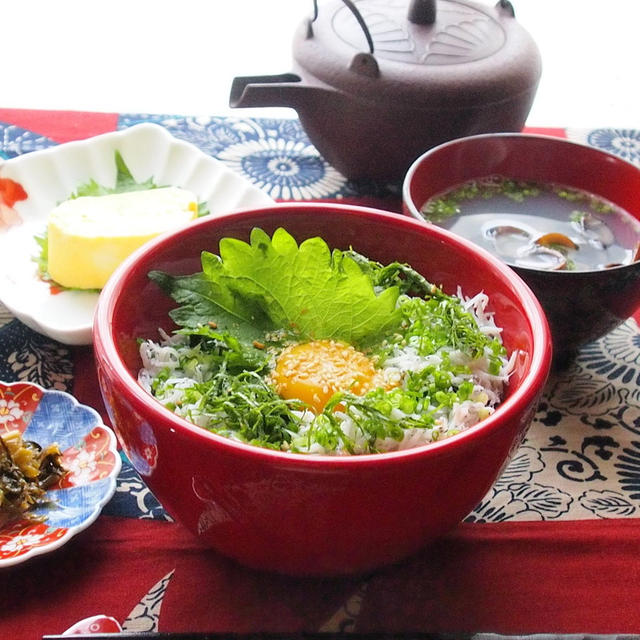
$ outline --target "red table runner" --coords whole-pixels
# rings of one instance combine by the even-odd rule
[[[487,631],[509,634],[546,632],[583,633],[631,633],[640,630],[640,521],[620,520],[550,523],[462,524],[448,536],[411,559],[368,576],[339,579],[299,579],[257,572],[237,566],[214,552],[203,549],[190,533],[177,524],[104,517],[57,553],[40,559],[37,563],[5,572],[0,583],[0,637],[8,639],[38,639],[44,634],[61,633],[77,620],[103,612],[140,629],[152,628],[155,619],[159,631],[307,632],[345,629],[360,632],[464,632]]]

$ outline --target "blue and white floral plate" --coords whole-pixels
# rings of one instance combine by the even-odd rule
[[[15,157],[0,164],[0,190],[3,197],[0,202],[0,301],[27,326],[65,344],[90,344],[93,314],[98,294],[91,291],[63,290],[53,287],[39,276],[34,257],[40,253],[35,237],[45,232],[48,214],[57,204],[66,199],[81,185],[93,180],[104,186],[112,186],[116,179],[115,150],[119,151],[136,181],[143,182],[151,178],[156,185],[181,187],[192,191],[200,203],[206,203],[210,215],[272,204],[273,198],[240,174],[188,142],[175,138],[161,125],[146,122],[118,131],[50,147]]]
[[[98,413],[88,406],[79,404],[73,396],[61,391],[49,390],[30,382],[0,383],[0,435],[18,429],[25,439],[34,441],[44,447],[56,441],[62,453],[62,464],[67,470],[66,475],[46,493],[46,502],[31,512],[33,519],[26,518],[0,527],[0,568],[11,566],[61,547],[75,535],[93,523],[116,490],[116,480],[122,466],[114,433],[104,425]]]

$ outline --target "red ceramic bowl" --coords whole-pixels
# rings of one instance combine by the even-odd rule
[[[496,174],[513,178],[562,184],[587,191],[613,202],[640,220],[640,169],[618,157],[589,146],[550,136],[504,133],[465,137],[441,145],[426,152],[415,161],[405,176],[403,187],[403,207],[405,212],[417,219],[424,220],[419,210],[428,199],[450,188],[472,179]],[[527,283],[536,295],[545,311],[551,328],[556,364],[561,365],[570,361],[579,347],[604,335],[626,320],[640,307],[640,262],[604,270],[582,271],[549,271],[518,267],[512,267]]]
[[[94,345],[101,391],[123,448],[148,485],[170,514],[207,544],[248,566],[297,575],[333,575],[364,571],[396,561],[451,529],[475,507],[500,474],[511,453],[518,447],[530,423],[549,370],[551,353],[548,327],[538,302],[518,276],[491,255],[448,233],[403,216],[370,209],[328,204],[289,204],[217,217],[206,217],[181,230],[151,241],[125,262],[102,291],[95,316]],[[510,380],[506,399],[492,416],[470,430],[430,446],[391,453],[336,458],[283,453],[233,442],[197,427],[172,414],[137,385],[138,338],[157,338],[158,327],[172,328],[166,312],[174,305],[146,276],[154,268],[181,275],[199,271],[201,250],[217,252],[219,240],[227,235],[247,240],[253,226],[271,233],[281,225],[299,241],[319,235],[333,248],[354,249],[381,262],[406,261],[451,293],[460,284],[468,295],[484,290],[491,296],[491,305],[509,351],[522,350],[523,354]]]

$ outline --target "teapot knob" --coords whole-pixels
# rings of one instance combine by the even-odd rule
[[[436,17],[436,0],[411,0],[408,13],[408,20],[415,24],[426,25],[435,23]]]
[[[512,4],[509,0],[499,0],[496,5],[496,9],[503,12],[505,16],[515,17],[515,11]]]

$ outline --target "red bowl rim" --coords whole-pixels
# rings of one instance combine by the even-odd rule
[[[548,143],[554,146],[562,146],[601,156],[608,159],[636,172],[640,171],[639,167],[619,156],[605,150],[583,142],[572,140],[555,135],[539,133],[517,132],[496,132],[470,135],[447,141],[429,149],[416,158],[409,167],[404,177],[402,185],[402,197],[403,203],[411,216],[421,221],[425,220],[411,196],[411,188],[417,174],[425,160],[439,153],[444,149],[463,145],[477,140],[506,139]]]
[[[415,457],[445,455],[459,443],[475,440],[500,428],[503,417],[509,417],[536,400],[548,378],[552,355],[550,331],[545,315],[537,299],[522,279],[506,265],[486,251],[448,231],[404,215],[367,207],[343,204],[314,202],[282,203],[199,219],[177,231],[168,232],[151,240],[132,254],[118,267],[101,292],[94,317],[93,332],[95,357],[120,380],[120,386],[133,397],[135,403],[144,405],[158,427],[189,433],[203,444],[207,442],[231,453],[249,458],[311,469],[321,467],[370,467],[382,464],[398,464]],[[383,218],[395,226],[419,229],[460,250],[477,254],[507,281],[520,300],[529,322],[534,337],[529,369],[517,390],[497,407],[495,412],[474,427],[440,441],[399,451],[348,456],[310,455],[277,451],[235,441],[210,432],[181,418],[166,408],[143,389],[130,373],[117,351],[112,330],[112,318],[116,299],[121,295],[131,274],[142,259],[183,235],[192,233],[201,226],[221,223],[232,217],[271,213],[276,214],[281,211],[307,213],[311,211],[315,214],[336,212],[365,217]]]

